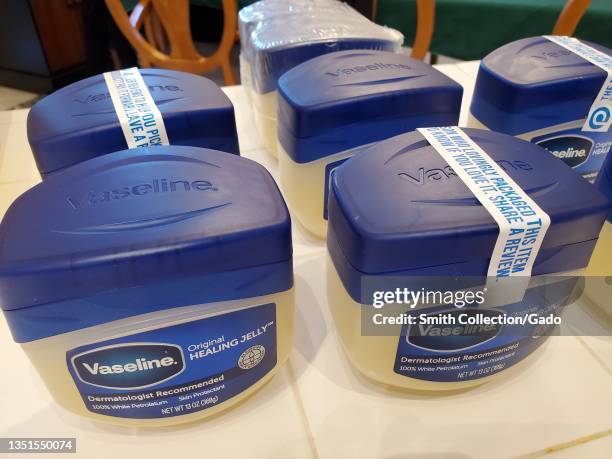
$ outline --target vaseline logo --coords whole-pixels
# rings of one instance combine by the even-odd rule
[[[72,357],[71,363],[80,380],[88,384],[111,389],[137,389],[149,387],[177,376],[186,368],[181,347],[172,344],[152,343],[130,343],[96,349],[82,353]]]
[[[363,72],[372,71],[392,69],[404,69],[408,70],[412,68],[407,65],[403,64],[389,63],[373,63],[371,64],[361,65],[349,68],[340,68],[335,71],[337,72],[326,72],[325,74],[330,76],[337,77],[351,75],[355,73],[359,73]]]
[[[563,50],[555,51],[543,52],[539,54],[533,55],[531,57],[536,59],[545,60],[553,60],[563,56],[566,56],[572,54],[572,52],[568,50],[562,49]]]
[[[74,102],[84,105],[85,104],[97,102],[112,98],[108,92],[102,92],[104,93],[91,94],[83,98],[79,98],[73,99],[73,103]],[[147,86],[151,95],[155,92],[182,92],[183,90],[179,86],[173,85],[151,85]]]
[[[453,177],[456,177],[456,174],[450,166],[446,166],[442,168],[436,168],[426,169],[422,167],[414,171],[403,171],[398,173],[398,176],[415,184],[420,185],[424,185],[427,183],[433,183]],[[497,162],[504,171],[513,170],[531,171],[533,168],[529,163],[519,160],[498,160]]]
[[[68,204],[74,209],[78,209],[86,205],[91,206],[106,202],[126,199],[126,198],[143,196],[153,194],[160,194],[182,192],[201,192],[218,191],[218,188],[214,187],[211,182],[204,180],[173,180],[162,178],[160,179],[154,179],[149,182],[130,185],[108,190],[98,191],[93,190],[89,191],[85,197],[81,198],[70,196],[67,199]]]
[[[423,349],[440,352],[449,352],[463,350],[471,348],[495,338],[499,334],[503,327],[502,325],[494,324],[482,324],[474,325],[460,324],[459,315],[462,314],[472,315],[476,314],[488,316],[498,316],[502,314],[500,311],[489,309],[470,309],[466,310],[457,310],[434,313],[427,316],[430,317],[446,315],[447,316],[454,316],[454,323],[458,325],[437,325],[425,324],[411,325],[406,336],[406,339],[408,343]]]
[[[558,137],[537,142],[536,144],[544,148],[558,158],[564,161],[569,167],[576,167],[584,163],[588,158],[593,144],[591,140],[585,137],[573,136],[565,136],[563,137]]]
[[[549,151],[558,158],[584,158],[588,155],[585,149],[576,150],[572,147],[567,148],[569,149],[563,150],[555,150]]]

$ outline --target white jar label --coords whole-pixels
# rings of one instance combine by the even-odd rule
[[[104,73],[103,74],[113,105],[121,126],[127,145],[129,149],[162,145],[169,145],[168,137],[161,113],[156,105],[142,76],[137,67]]]
[[[434,127],[417,129],[443,158],[491,215],[499,227],[499,234],[489,264],[487,276],[487,304],[509,304],[513,302],[521,301],[529,282],[533,265],[545,235],[550,225],[550,218],[504,170],[462,130],[457,127]],[[525,280],[522,284],[516,282],[517,276]],[[511,277],[513,282],[503,282]]]

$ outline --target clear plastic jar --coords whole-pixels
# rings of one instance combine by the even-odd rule
[[[20,343],[58,404],[75,413],[101,421],[132,426],[161,426],[193,421],[221,412],[247,397],[268,381],[288,358],[292,345],[294,306],[290,217],[282,197],[268,171],[251,160],[217,151],[177,146],[158,147],[111,153],[77,165],[53,175],[17,199],[8,210],[0,226],[0,301],[15,340]]]
[[[460,389],[477,385],[498,377],[527,360],[548,338],[573,291],[582,270],[588,263],[610,204],[604,195],[540,147],[507,135],[474,129],[463,129],[464,133],[489,156],[483,161],[496,163],[539,207],[552,221],[535,253],[530,275],[513,277],[516,282],[499,287],[487,281],[488,270],[500,231],[499,225],[447,162],[419,131],[397,136],[365,149],[339,167],[331,180],[327,242],[327,296],[338,334],[349,359],[358,370],[376,381],[405,389],[440,391]],[[413,299],[398,301],[394,293],[397,289],[428,296],[428,301]],[[471,303],[461,300],[468,288],[473,292]],[[523,249],[526,238],[512,240]],[[491,316],[492,322],[477,318]],[[527,234],[513,228],[513,234]]]

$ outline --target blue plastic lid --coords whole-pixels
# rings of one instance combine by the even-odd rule
[[[316,7],[316,2],[310,14],[296,14],[285,17],[277,17],[259,23],[251,33],[251,70],[254,90],[258,93],[263,94],[276,90],[278,79],[288,70],[306,61],[321,55],[339,51],[358,49],[398,52],[403,42],[403,35],[396,30],[380,26],[367,20],[357,14],[341,14]]]
[[[39,171],[43,176],[71,165],[105,154],[125,149],[127,145],[102,74],[69,85],[51,94],[34,105],[29,114],[27,127],[29,140]],[[215,83],[203,77],[182,72],[158,69],[139,69],[163,117],[170,144],[210,148],[235,154],[239,152],[233,105],[227,97]]]
[[[278,138],[284,149],[295,162],[302,163],[312,161],[328,155],[377,141],[420,127],[457,124],[463,90],[459,84],[427,64],[404,55],[381,51],[350,50],[320,56],[291,69],[279,79],[278,118]]]
[[[362,274],[398,274],[444,276],[485,276],[499,231],[494,219],[433,147],[417,131],[388,139],[362,151],[339,167],[333,175],[329,206],[328,247],[333,260],[345,283],[357,284],[350,279]],[[483,149],[550,215],[551,223],[533,267],[532,275],[562,272],[586,266],[610,205],[606,197],[561,161],[536,145],[507,135],[484,130],[464,129],[466,133]],[[358,296],[359,286],[352,288],[353,296]]]
[[[598,188],[612,201],[612,154],[608,154],[604,163],[600,170],[595,183]],[[611,208],[607,218],[612,223],[612,210]]]
[[[263,295],[288,289],[292,285],[290,216],[274,180],[264,168],[251,160],[213,150],[176,146],[161,146],[118,152],[102,156],[56,173],[18,198],[8,210],[0,226],[0,302],[16,339],[20,341],[35,339],[121,318],[167,308]]]
[[[470,110],[473,115],[490,129],[514,135],[584,118],[606,78],[606,73],[600,68],[559,45],[543,37],[533,37],[519,40],[505,45],[486,56],[481,62]],[[608,48],[585,41],[588,45],[606,54],[612,54]]]
[[[288,70],[315,57],[328,53],[346,50],[365,49],[394,52],[399,48],[395,42],[381,39],[330,39],[323,41],[304,43],[259,52],[253,69],[254,87],[258,93],[267,93],[277,89],[277,81]]]

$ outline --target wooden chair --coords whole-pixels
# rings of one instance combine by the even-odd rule
[[[429,51],[433,35],[435,22],[435,0],[417,0],[417,24],[416,31],[411,53],[411,57],[416,59],[423,60]]]
[[[423,60],[428,53],[432,40],[435,23],[435,0],[416,0],[417,12],[417,22],[415,38],[412,48],[411,57],[421,60]],[[573,35],[578,24],[591,2],[591,0],[567,0],[565,5],[557,20],[552,33],[554,35],[565,35],[569,36]],[[372,18],[374,19],[376,15],[377,0],[372,0]],[[432,55],[432,64],[436,61]]]
[[[554,35],[560,35],[571,36],[573,35],[578,24],[591,3],[591,0],[568,0],[558,18],[552,33]]]
[[[411,57],[416,59],[423,60],[428,53],[433,35],[435,20],[435,0],[416,0],[417,14],[417,21],[415,39],[412,46]],[[367,16],[369,16],[372,21],[376,22],[376,16],[378,0],[370,0],[370,2],[360,0],[356,0],[355,5],[357,9]]]
[[[143,67],[157,67],[199,74],[208,73],[221,68],[226,85],[233,85],[237,83],[230,61],[230,53],[236,39],[237,21],[237,0],[222,0],[224,18],[223,33],[218,49],[211,56],[202,56],[197,50],[192,38],[189,19],[189,0],[140,0],[129,15],[125,10],[121,0],[105,0],[107,7],[117,26],[136,51]]]

